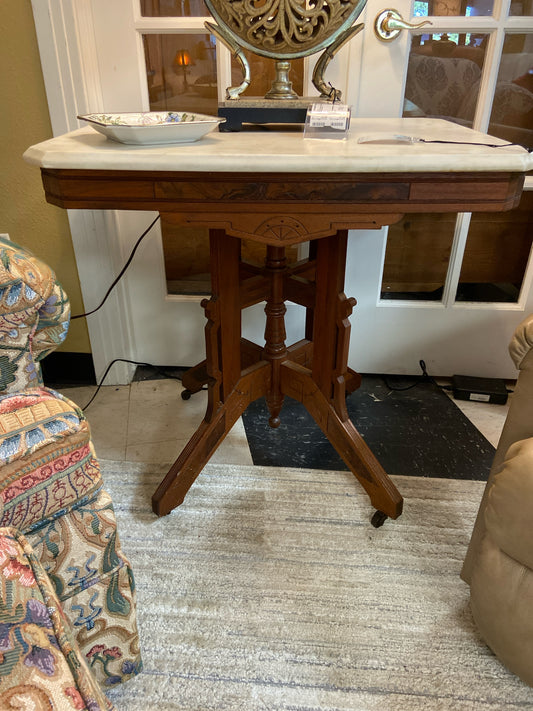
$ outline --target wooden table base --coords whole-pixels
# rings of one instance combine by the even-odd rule
[[[63,208],[97,210],[157,210],[179,226],[210,228],[212,297],[203,303],[207,317],[205,362],[192,369],[183,380],[189,393],[208,383],[208,407],[203,421],[153,496],[153,511],[162,516],[181,503],[192,483],[248,404],[259,397],[266,397],[272,426],[277,427],[285,395],[301,400],[370,496],[378,512],[373,525],[381,524],[384,515],[395,519],[402,511],[402,498],[348,418],[344,396],[359,385],[360,377],[347,367],[351,310],[356,302],[343,294],[348,229],[376,229],[396,223],[407,213],[500,212],[518,206],[529,162],[519,150],[480,146],[478,134],[449,123],[457,138],[451,156],[440,147],[424,144],[422,153],[411,146],[389,146],[392,169],[378,168],[381,158],[356,148],[358,130],[368,131],[364,120],[353,119],[348,145],[330,146],[331,162],[327,169],[314,167],[313,151],[296,136],[270,132],[268,154],[255,155],[257,140],[246,141],[244,134],[220,134],[208,144],[192,144],[185,149],[164,146],[135,151],[98,139],[89,128],[30,148],[31,160],[40,165],[47,201]],[[241,339],[241,309],[266,300],[265,347]],[[289,347],[285,345],[284,314],[286,300],[305,306],[307,313],[304,340]],[[259,269],[240,260],[240,238],[268,246],[265,265]],[[438,142],[442,136],[441,120],[401,120],[407,134],[421,126]],[[284,248],[305,242],[310,244],[310,258],[304,262],[287,266]],[[247,154],[254,168],[239,170],[235,166],[248,165]],[[411,170],[398,171],[396,166],[409,164]],[[417,168],[410,163],[415,155]]]
[[[364,488],[377,511],[372,521],[377,527],[388,517],[395,519],[401,514],[403,499],[348,417],[345,400],[347,394],[360,386],[361,377],[347,366],[350,330],[349,317],[356,302],[343,294],[347,239],[347,230],[310,242],[310,259],[287,266],[284,247],[268,245],[265,266],[261,268],[243,263],[240,258],[240,239],[215,228],[210,233],[212,296],[202,302],[206,315],[206,360],[185,374],[183,381],[187,394],[199,391],[204,383],[208,384],[208,404],[205,418],[153,495],[153,511],[159,516],[166,515],[182,502],[189,489],[213,453],[251,402],[265,396],[270,415],[269,424],[278,428],[284,397],[289,396],[303,404]],[[241,337],[241,309],[266,300],[265,346],[261,347]],[[289,347],[285,345],[285,301],[291,301],[306,307],[306,327],[304,340]]]

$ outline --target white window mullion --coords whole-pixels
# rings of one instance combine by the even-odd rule
[[[525,33],[533,31],[533,16],[527,16],[521,17],[517,16],[513,16],[508,19],[506,23],[507,30],[510,32],[523,32]]]
[[[223,43],[216,39],[216,55],[217,73],[218,95],[218,100],[223,102],[226,98],[226,89],[232,85],[232,53]]]
[[[443,304],[447,307],[452,306],[455,302],[457,287],[459,282],[462,265],[471,218],[471,213],[460,213],[457,220],[445,283],[443,297]]]
[[[509,15],[511,4],[511,0],[494,0],[494,9],[493,13],[495,18],[499,19],[501,22],[505,22]]]
[[[476,130],[486,131],[488,127],[492,108],[492,104],[497,82],[501,56],[505,35],[503,27],[499,27],[490,37],[485,58],[478,101],[473,126]]]
[[[137,34],[137,69],[140,79],[139,85],[140,87],[142,106],[142,111],[150,111],[150,103],[148,87],[148,83],[146,79],[147,73],[146,61],[144,49],[143,36],[139,31]]]

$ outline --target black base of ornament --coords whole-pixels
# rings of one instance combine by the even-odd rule
[[[244,124],[305,124],[307,110],[310,105],[319,101],[319,97],[313,97],[293,99],[273,99],[255,98],[230,100],[219,103],[218,116],[226,119],[225,123],[219,125],[219,130],[223,132],[242,131]]]

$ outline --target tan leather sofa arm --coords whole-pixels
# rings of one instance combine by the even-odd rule
[[[517,368],[521,370],[523,361],[530,351],[533,345],[533,314],[531,314],[522,321],[517,327],[509,346],[509,352]]]
[[[533,314],[522,321],[517,327],[509,346],[509,352],[519,371],[518,379],[511,400],[508,414],[502,432],[480,506],[461,573],[462,579],[470,585],[472,566],[478,553],[481,540],[485,531],[484,513],[487,502],[487,496],[496,474],[501,470],[503,462],[509,448],[513,443],[533,436]]]
[[[529,685],[533,687],[533,614],[533,550],[530,533],[533,504],[533,437],[511,444],[501,469],[494,477],[494,481],[488,492],[484,514],[486,528],[472,565],[470,584],[471,609],[475,623],[483,639],[505,666]]]

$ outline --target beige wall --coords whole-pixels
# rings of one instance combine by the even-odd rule
[[[0,233],[8,233],[13,241],[27,247],[52,267],[69,296],[74,314],[82,312],[83,306],[77,271],[66,212],[46,203],[38,169],[25,163],[21,156],[28,146],[48,138],[52,135],[30,0],[1,0],[0,29]],[[60,350],[76,352],[90,352],[90,344],[84,318],[72,323],[66,340]]]

